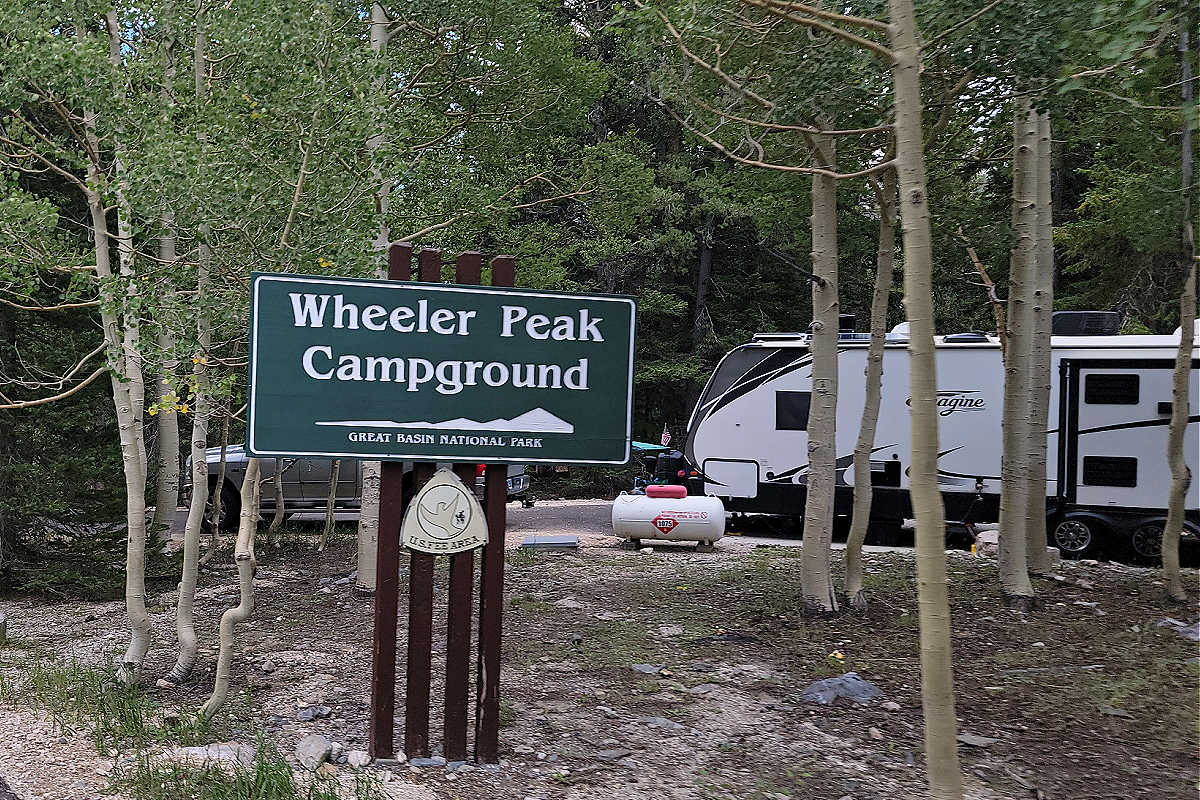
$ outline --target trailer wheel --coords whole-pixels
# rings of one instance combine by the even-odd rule
[[[1135,559],[1141,562],[1156,565],[1161,561],[1164,524],[1162,520],[1155,520],[1138,525],[1130,533],[1129,544]]]
[[[1068,517],[1059,523],[1054,529],[1052,535],[1053,545],[1059,549],[1063,558],[1074,559],[1081,558],[1095,550],[1098,538],[1100,523],[1094,519],[1083,517]]]

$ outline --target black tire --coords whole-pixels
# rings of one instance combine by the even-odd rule
[[[1139,563],[1151,565],[1157,565],[1161,563],[1164,520],[1151,520],[1139,524],[1131,528],[1129,532],[1128,545],[1132,558]]]
[[[222,488],[220,496],[221,502],[221,517],[219,527],[222,532],[235,531],[239,523],[240,507],[240,493],[233,484],[226,482]],[[214,487],[210,487],[203,526],[204,532],[211,533],[211,527],[208,521],[211,517],[214,498]]]
[[[1059,549],[1062,559],[1077,559],[1089,557],[1097,552],[1103,529],[1101,523],[1091,517],[1069,516],[1052,527],[1049,538],[1051,545]]]

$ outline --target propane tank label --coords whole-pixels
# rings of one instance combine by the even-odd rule
[[[698,520],[708,520],[710,515],[708,511],[676,511],[666,510],[659,513],[651,522],[654,527],[665,533],[672,531],[681,521]]]

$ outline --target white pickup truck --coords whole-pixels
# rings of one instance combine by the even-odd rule
[[[323,510],[327,503],[332,465],[332,460],[320,458],[285,458],[281,461],[286,514],[309,510]],[[221,488],[221,529],[230,530],[236,527],[240,510],[240,490],[249,458],[241,444],[227,446],[225,480]],[[361,507],[362,485],[361,461],[343,458],[339,466],[335,508],[342,510],[357,510]],[[507,492],[509,500],[519,499],[527,506],[533,503],[529,495],[530,479],[523,464],[508,465]],[[275,507],[275,494],[271,487],[276,465],[275,459],[259,459],[264,488],[260,509],[264,516],[273,515]],[[209,469],[209,498],[211,503],[216,491],[221,455],[221,447],[206,449],[206,459]],[[190,497],[190,460],[183,474],[185,496]],[[405,462],[405,491],[409,492],[412,464]],[[483,469],[477,469],[476,491],[482,493]]]

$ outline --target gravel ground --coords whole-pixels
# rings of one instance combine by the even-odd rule
[[[43,798],[47,800],[90,800],[104,796],[120,800],[124,795],[108,793],[109,777],[113,767],[113,758],[97,753],[93,742],[86,730],[72,730],[58,725],[46,715],[5,705],[0,720],[0,800]]]
[[[506,572],[503,762],[500,771],[370,770],[396,800],[612,800],[887,800],[924,796],[914,568],[909,552],[870,552],[865,559],[871,607],[865,612],[815,620],[797,614],[799,558],[793,543],[730,536],[707,555],[685,545],[657,545],[650,555],[622,550],[607,532],[607,502],[546,500],[527,510],[510,505],[509,548],[538,533],[577,533],[582,548],[574,554],[513,554]],[[999,608],[995,562],[958,553],[949,558],[961,729],[988,742],[961,748],[970,800],[1069,799],[1111,797],[1194,798],[1196,763],[1195,645],[1157,622],[1170,615],[1192,622],[1194,610],[1164,603],[1155,572],[1116,565],[1064,564],[1062,581],[1038,581],[1047,610],[1027,615]],[[348,749],[365,748],[371,633],[371,604],[348,593],[353,540],[344,534],[323,554],[313,553],[311,525],[280,550],[260,554],[254,622],[240,627],[229,713],[218,716],[217,741],[251,742],[264,733],[289,756],[302,736],[318,733]],[[96,752],[90,735],[57,729],[53,721],[20,705],[0,707],[0,773],[22,800],[97,800],[116,758]],[[124,648],[124,604],[4,600],[13,641],[26,653],[105,664]],[[218,557],[202,576],[196,599],[201,661],[190,682],[169,690],[153,686],[174,661],[173,592],[152,599],[155,644],[145,664],[146,693],[163,706],[195,710],[211,691],[218,615],[237,600],[234,566]],[[879,685],[884,696],[870,706],[818,706],[799,699],[809,682],[853,669]],[[444,631],[445,572],[439,571],[435,631]],[[432,735],[438,747],[442,688],[435,677]],[[444,660],[444,635],[435,635],[434,675]],[[329,715],[304,721],[303,709],[328,705]],[[401,671],[407,599],[401,597]],[[638,672],[633,664],[662,665],[662,671]],[[1197,574],[1187,571],[1188,586],[1197,589]],[[1100,773],[1114,792],[1095,786]],[[396,728],[403,731],[401,695]]]

